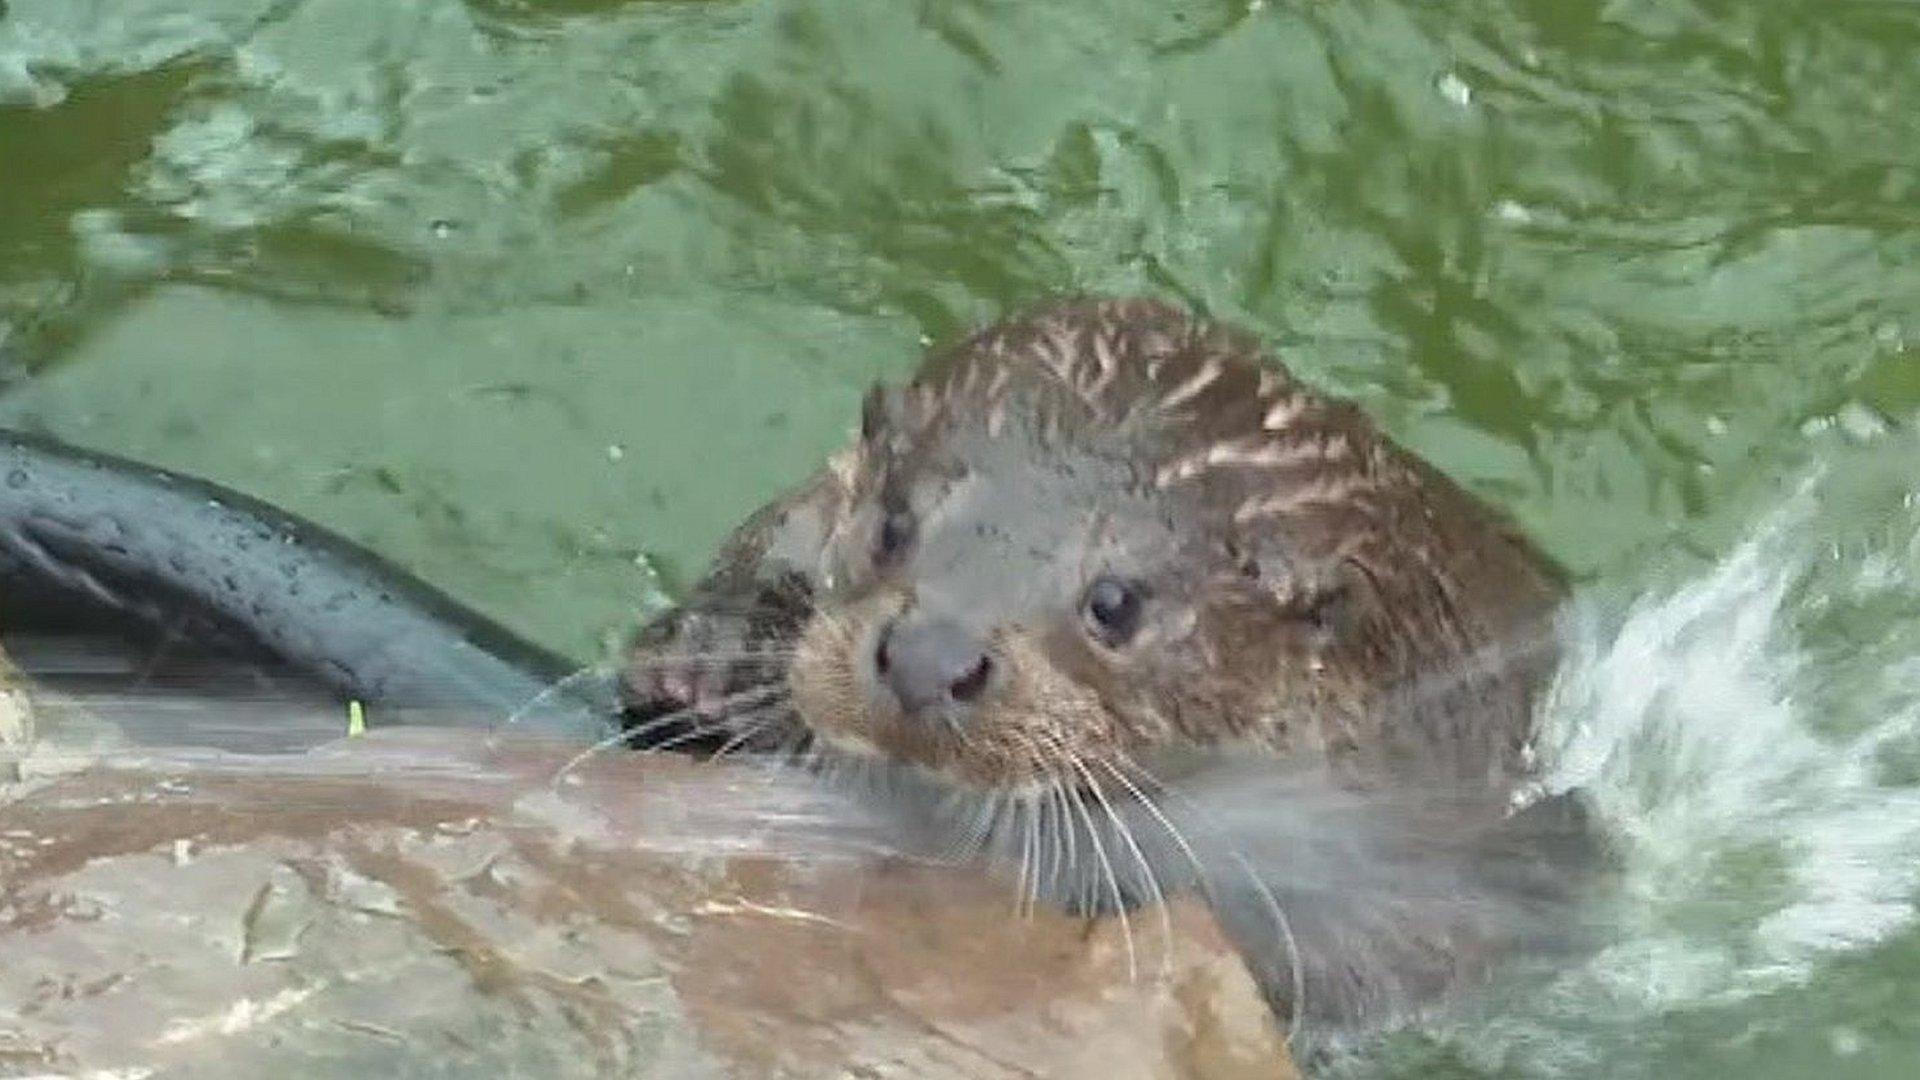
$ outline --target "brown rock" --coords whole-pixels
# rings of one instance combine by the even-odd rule
[[[600,758],[551,785],[566,755],[550,747],[484,745],[471,734],[392,731],[300,756],[246,759],[178,754],[119,759],[13,791],[0,816],[0,1073],[129,1070],[125,1075],[255,1076],[360,1069],[374,1075],[881,1077],[1282,1077],[1291,1075],[1280,1039],[1242,966],[1199,906],[1133,914],[1130,949],[1119,925],[1016,910],[1009,890],[972,872],[903,857],[875,826],[800,777],[621,754]]]

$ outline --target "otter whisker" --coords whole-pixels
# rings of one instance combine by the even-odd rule
[[[1291,1047],[1299,1034],[1306,1008],[1306,986],[1304,965],[1290,921],[1277,897],[1265,880],[1258,875],[1245,855],[1236,847],[1229,847],[1228,855],[1252,885],[1279,931],[1288,955],[1292,991],[1287,1042]],[[1135,772],[1142,781],[1170,797],[1177,799],[1209,823],[1216,824],[1208,811],[1192,799],[1156,778],[1144,766],[1123,756],[1119,761]],[[1180,832],[1138,788],[1134,788],[1151,813],[1155,814],[1186,854],[1200,876],[1203,887],[1211,890],[1210,882],[1200,861]],[[1221,835],[1226,835],[1224,830],[1215,829]]]
[[[1041,809],[1041,824],[1049,839],[1051,868],[1048,881],[1056,896],[1070,898],[1076,903],[1081,901],[1080,884],[1074,876],[1072,868],[1077,862],[1074,851],[1076,845],[1071,812],[1068,808],[1065,784],[1062,773],[1038,745],[1030,745],[1035,761],[1041,766],[1040,773],[1049,778],[1046,786],[1035,793],[1036,801]],[[1061,891],[1063,883],[1075,891],[1070,894]]]
[[[748,741],[764,732],[788,713],[783,704],[775,704],[744,714],[737,718],[752,721],[711,755],[709,762],[722,760],[746,745]]]
[[[1026,866],[1026,914],[1030,917],[1038,904],[1040,892],[1041,851],[1042,845],[1041,812],[1044,805],[1036,795],[1031,795],[1023,803],[1025,820],[1023,862]]]
[[[775,724],[784,713],[782,706],[777,703],[732,715],[728,719],[728,726],[739,729],[705,760],[709,764],[720,761],[746,746],[748,742]],[[651,749],[658,750],[670,744],[670,742]]]
[[[1058,761],[1037,740],[1044,737],[1048,744],[1064,753],[1065,749],[1056,738],[1037,733],[1037,738],[1028,738],[1027,745],[1042,773],[1050,778],[1050,784],[1042,794],[1050,810],[1059,818],[1053,829],[1054,869],[1049,881],[1057,888],[1064,878],[1073,891],[1070,897],[1076,904],[1086,900],[1084,887],[1073,870],[1079,864],[1076,833],[1065,771],[1057,767]]]
[[[947,837],[943,857],[955,863],[964,863],[984,852],[992,850],[1000,819],[1005,809],[1005,794],[997,791],[987,794],[977,794],[958,789],[950,789],[942,794],[939,816],[955,826]]]
[[[1020,858],[1016,883],[1017,897],[1016,912],[1024,917],[1030,916],[1039,899],[1040,879],[1041,832],[1040,827],[1041,791],[1009,791],[1010,808],[1014,816],[1014,825],[1020,829]],[[1038,749],[1031,738],[1021,737],[1020,742],[1028,753],[1038,756]]]
[[[1070,791],[1070,801],[1087,827],[1089,841],[1094,851],[1106,883],[1114,901],[1115,912],[1121,927],[1127,957],[1129,981],[1138,981],[1138,962],[1130,919],[1113,864],[1107,854],[1091,814],[1077,788]],[[1062,763],[1071,768],[1079,767],[1077,757],[1070,749],[1055,743],[1062,756]]]
[[[1043,896],[1043,889],[1056,890],[1063,868],[1060,853],[1061,840],[1058,827],[1052,816],[1055,808],[1051,788],[1034,792],[1031,807],[1034,819],[1034,839],[1036,858],[1036,867],[1032,883],[1031,906],[1037,908]]]
[[[687,730],[643,749],[643,753],[653,754],[664,753],[674,748],[725,730],[729,725],[695,722]],[[729,722],[738,717],[730,714]]]
[[[641,739],[673,724],[688,722],[689,717],[698,715],[697,706],[687,705],[670,710],[639,723],[623,728],[620,734],[622,740],[630,742]]]
[[[687,723],[702,733],[710,733],[712,725],[703,722],[700,706],[684,705],[623,729],[618,740],[629,743],[642,739],[674,724]],[[742,707],[752,708],[770,705],[786,692],[785,683],[776,681],[745,689],[722,697],[716,704],[723,709]],[[644,748],[647,752],[656,752],[676,743],[669,742]]]
[[[1203,884],[1205,880],[1205,870],[1198,856],[1180,829],[1174,825],[1157,804],[1143,789],[1128,778],[1120,766],[1124,765],[1139,772],[1144,782],[1166,789],[1142,767],[1123,756],[1117,763],[1112,760],[1104,760],[1100,763],[1123,785],[1137,802],[1152,815],[1181,851]]]
[[[1065,851],[1065,857],[1059,869],[1069,876],[1070,882],[1074,872],[1073,868],[1078,866],[1077,841],[1077,830],[1072,820],[1071,813],[1068,803],[1069,797],[1063,776],[1056,774],[1053,785],[1053,796],[1058,809],[1060,825],[1060,839]],[[1074,888],[1078,891],[1079,885],[1074,882]]]
[[[560,693],[574,689],[589,679],[604,674],[596,665],[587,665],[543,688],[509,713],[503,724],[510,726],[520,723],[534,709]]]
[[[1013,796],[1005,803],[1010,826],[1020,834],[1020,861],[1014,877],[1014,918],[1024,919],[1033,913],[1033,907],[1027,903],[1027,897],[1031,896],[1033,873],[1035,869],[1033,858],[1033,819],[1024,796]]]
[[[1016,881],[1015,912],[1017,917],[1026,917],[1031,911],[1028,900],[1030,893],[1029,875],[1034,872],[1034,834],[1032,830],[1033,815],[1026,812],[1026,800],[1018,796],[1011,804],[1016,823],[1020,829],[1020,856]]]
[[[991,799],[982,801],[982,809],[977,818],[977,827],[971,842],[975,848],[969,855],[988,849],[993,842],[993,837],[999,830],[1001,820],[1006,813],[1009,805],[1005,792],[995,791]]]
[[[1106,884],[1114,900],[1114,911],[1121,926],[1126,951],[1129,982],[1138,980],[1138,960],[1130,917],[1125,898],[1120,889],[1116,871],[1098,834],[1097,827],[1085,802],[1076,789],[1073,793],[1072,803],[1079,812],[1088,830],[1088,839],[1095,853]]]
[[[1292,987],[1292,997],[1289,1003],[1290,1014],[1286,1042],[1291,1047],[1298,1037],[1306,1011],[1307,992],[1303,962],[1293,930],[1284,909],[1271,889],[1253,868],[1245,856],[1236,850],[1228,853],[1252,884],[1276,923],[1288,952]]]
[[[627,731],[622,730],[594,743],[573,756],[557,770],[549,783],[550,788],[557,791],[563,781],[574,770],[596,755],[608,749],[624,744],[630,735]]]
[[[1118,813],[1095,774],[1087,767],[1082,757],[1076,756],[1073,763],[1104,810],[1140,868],[1153,897],[1161,927],[1163,942],[1161,962],[1163,979],[1170,977],[1173,946],[1173,933],[1166,895],[1150,862],[1133,833],[1132,829]]]
[[[717,749],[707,759],[709,763],[719,762],[737,752],[753,738],[762,733],[775,722],[776,714],[769,713],[741,726],[740,730]]]

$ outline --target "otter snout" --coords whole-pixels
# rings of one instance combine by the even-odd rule
[[[908,615],[891,620],[880,632],[872,660],[877,675],[909,713],[969,705],[979,699],[993,680],[994,664],[982,642],[959,623],[945,618]]]

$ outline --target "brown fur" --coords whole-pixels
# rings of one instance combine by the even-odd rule
[[[1563,590],[1555,570],[1503,518],[1382,435],[1358,409],[1307,390],[1249,337],[1152,301],[1066,303],[987,328],[930,356],[908,388],[870,395],[860,440],[807,484],[742,528],[691,605],[738,608],[741,583],[783,579],[807,599],[785,675],[799,722],[841,750],[912,763],[973,789],[1024,789],[1053,781],[1070,763],[1129,757],[1167,745],[1244,743],[1274,755],[1316,755],[1362,780],[1384,769],[1419,768],[1504,792],[1524,773],[1535,689],[1552,657],[1545,626]],[[918,603],[936,603],[937,567],[876,568],[870,552],[885,500],[906,492],[943,537],[942,566],[982,562],[954,579],[970,595],[944,600],[991,616],[982,631],[1004,676],[965,724],[928,724],[904,716],[860,673],[880,621]],[[1120,651],[1097,648],[1072,621],[1078,581],[1103,561],[1123,563],[1154,584],[1154,617],[1137,642]],[[654,666],[637,664],[634,683],[645,697]]]
[[[1512,813],[1531,766],[1534,699],[1555,658],[1549,624],[1564,590],[1558,573],[1504,518],[1385,437],[1354,407],[1307,390],[1249,337],[1150,301],[1064,303],[988,328],[930,355],[908,387],[869,394],[858,439],[799,489],[760,511],[735,534],[681,613],[645,631],[631,657],[626,687],[645,741],[790,749],[868,783],[900,816],[1014,874],[1024,894],[1085,912],[1125,912],[1189,888],[1202,889],[1280,1016],[1333,1032],[1404,1015],[1478,975],[1503,951],[1562,947],[1567,916],[1596,860],[1578,801],[1558,798]],[[1137,629],[1118,642],[1098,629],[1093,582],[1124,581],[1139,603]],[[915,640],[943,642],[909,684],[886,645],[906,625],[940,628]]]

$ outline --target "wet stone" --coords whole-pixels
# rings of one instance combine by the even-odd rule
[[[855,813],[836,814],[815,789],[744,771],[632,756],[594,763],[555,803],[549,779],[570,754],[552,747],[482,747],[448,732],[378,732],[317,754],[231,758],[206,769],[150,751],[117,767],[113,758],[5,797],[8,829],[50,841],[10,865],[4,897],[20,914],[0,924],[0,1016],[22,1018],[0,1031],[15,1049],[0,1064],[76,1074],[382,1076],[514,1075],[1045,1077],[1287,1077],[1284,1050],[1243,968],[1200,908],[1176,907],[1170,937],[1141,945],[1152,962],[1131,978],[1119,926],[1041,913],[1015,918],[1007,889],[979,875],[889,856]],[[152,797],[160,778],[181,781],[176,794]]]

